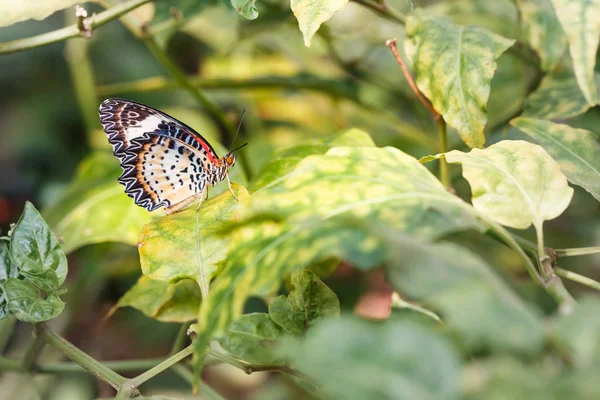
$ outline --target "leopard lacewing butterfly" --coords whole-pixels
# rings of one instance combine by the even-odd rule
[[[104,101],[99,108],[100,120],[115,155],[119,159],[123,172],[119,179],[120,183],[125,186],[125,193],[132,198],[136,204],[150,211],[163,207],[168,215],[181,210],[197,199],[202,200],[208,185],[213,186],[218,182],[227,179],[231,191],[231,186],[228,175],[228,169],[234,166],[236,159],[234,151],[244,146],[239,147],[220,158],[207,140],[190,127],[170,116],[153,108],[130,100],[111,98]]]

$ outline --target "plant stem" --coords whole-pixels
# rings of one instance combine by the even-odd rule
[[[438,128],[439,152],[443,154],[448,151],[447,131],[447,126],[445,121],[443,117],[439,116],[436,121]],[[445,157],[439,157],[439,172],[440,180],[446,189],[454,193],[454,190],[451,185],[451,179],[450,179],[448,163]]]
[[[378,3],[378,2],[367,0],[353,0],[354,2],[359,4],[365,7],[370,9],[381,16],[391,21],[400,23],[404,26],[406,17],[401,13],[388,6],[385,2]]]
[[[14,327],[16,323],[16,318],[12,315],[0,321],[0,354],[3,354],[7,344],[14,330]]]
[[[38,324],[38,334],[40,338],[60,351],[67,357],[74,361],[97,378],[107,383],[117,390],[127,380],[87,354],[76,347],[65,339],[53,332],[44,324]]]
[[[575,282],[582,284],[598,291],[600,291],[600,282],[594,280],[585,276],[575,273],[571,271],[565,270],[559,267],[554,267],[554,271],[557,275]]]
[[[0,54],[7,54],[36,48],[66,40],[71,38],[80,37],[82,33],[76,23],[58,30],[27,38],[1,43],[0,44]],[[150,2],[150,0],[131,0],[113,7],[86,19],[89,23],[89,25],[92,30],[105,24],[113,20],[146,3]]]
[[[22,369],[25,371],[31,371],[35,366],[37,360],[40,354],[44,347],[45,343],[37,334],[33,341],[27,350],[25,355],[22,361]]]
[[[390,49],[397,62],[401,69],[411,88],[416,95],[419,99],[431,113],[434,119],[439,119],[440,115],[434,108],[431,103],[423,94],[419,89],[404,63],[397,48],[396,39],[390,39],[385,43]]]
[[[187,331],[191,323],[184,323],[180,325],[180,328],[176,336],[171,349],[169,353],[169,357],[170,356],[178,352],[184,348],[184,346],[185,342],[188,337]]]
[[[180,365],[174,365],[172,368],[175,372],[187,382],[192,385],[194,377],[191,371],[183,365],[179,364]],[[199,392],[205,397],[210,400],[226,400],[215,391],[207,385],[200,385]]]
[[[596,254],[600,254],[600,245],[595,247],[576,248],[562,249],[553,249],[558,257],[566,257],[586,255]]]
[[[194,344],[191,344],[182,350],[163,361],[159,364],[147,371],[130,380],[135,387],[139,387],[139,386],[160,373],[192,354],[194,350]]]

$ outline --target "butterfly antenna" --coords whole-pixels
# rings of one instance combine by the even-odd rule
[[[248,142],[245,143],[230,151],[229,154],[230,154],[246,146],[247,144],[248,146]]]
[[[241,114],[240,120],[235,134],[231,145],[233,148],[233,144],[234,145],[241,128],[242,123],[246,112],[247,107],[245,105]],[[229,153],[231,153],[236,150],[244,146],[241,146],[234,150],[230,150]]]

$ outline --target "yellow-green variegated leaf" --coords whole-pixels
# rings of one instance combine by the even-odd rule
[[[202,203],[200,210],[194,205],[180,212],[157,219],[144,226],[139,238],[138,246],[143,274],[152,279],[170,282],[176,282],[182,279],[191,279],[197,281],[204,296],[208,291],[208,283],[216,272],[220,263],[225,260],[228,250],[229,238],[216,235],[217,231],[235,219],[238,211],[249,198],[249,194],[243,186],[231,184],[239,201],[234,198],[230,191],[225,192]]]
[[[127,307],[132,307],[142,312],[146,315],[154,319],[164,322],[186,322],[191,321],[197,318],[201,297],[200,289],[196,281],[185,279],[173,284],[164,281],[154,280],[142,275],[138,280],[134,286],[127,291],[109,313],[108,316],[112,315],[118,308]]]
[[[46,0],[42,1],[32,0],[26,0],[12,1],[8,0],[0,2],[0,8],[3,10],[0,14],[0,27],[8,26],[19,22],[31,19],[42,20],[46,18],[57,11],[70,7],[83,2],[76,0]]]
[[[55,233],[62,238],[62,249],[68,253],[88,244],[104,242],[120,242],[135,245],[141,229],[151,218],[151,214],[143,208],[136,205],[132,199],[126,194],[123,186],[116,181],[121,173],[118,160],[110,152],[98,151],[93,153],[81,162],[73,180],[64,193],[55,203],[44,211],[44,217]]]
[[[543,79],[538,89],[529,96],[525,102],[523,116],[533,117],[541,119],[569,119],[584,113],[591,108],[578,86],[576,78],[571,71],[565,71],[550,74]],[[600,80],[600,74],[595,74],[597,85]]]
[[[540,57],[542,70],[547,71],[551,71],[556,65],[565,53],[567,46],[567,38],[563,31],[554,11],[551,0],[517,0],[516,4],[521,13],[525,37],[531,46]]]
[[[448,162],[462,164],[464,177],[470,183],[472,194],[472,202],[475,208],[500,224],[518,229],[524,229],[533,224],[538,231],[542,228],[543,221],[556,218],[566,209],[572,199],[573,191],[558,164],[540,146],[524,141],[513,141],[505,140],[483,149],[473,149],[468,153],[454,150],[444,154]]]
[[[528,118],[517,118],[510,123],[526,133],[541,145],[558,163],[570,182],[582,187],[600,201],[600,138],[593,132],[547,121]]]
[[[299,24],[299,28],[303,35],[305,46],[310,47],[312,38],[319,28],[321,24],[329,20],[333,15],[333,14],[341,9],[347,4],[348,0],[291,0],[291,8]]]
[[[359,269],[372,269],[385,261],[385,253],[380,240],[369,232],[369,226],[375,221],[395,230],[431,240],[451,231],[470,229],[482,229],[471,206],[446,191],[443,185],[417,160],[395,148],[357,147],[334,147],[325,154],[306,157],[283,179],[253,193],[251,204],[241,212],[238,223],[229,234],[233,243],[225,267],[212,284],[208,299],[202,303],[197,329],[199,333],[197,343],[200,355],[214,333],[227,327],[242,311],[245,301],[252,295],[264,296],[275,293],[284,278],[294,271],[333,257],[346,260]]]
[[[464,142],[470,147],[481,147],[485,144],[484,127],[487,121],[487,102],[490,92],[490,86],[496,67],[496,59],[513,44],[514,40],[507,39],[479,27],[456,25],[448,18],[434,15],[418,8],[407,18],[405,49],[412,62],[416,75],[416,83],[419,88],[432,103],[434,107],[444,118],[448,124],[456,129]]]
[[[569,50],[573,63],[576,78],[580,88],[586,100],[590,106],[598,105],[598,96],[594,76],[594,70],[596,62],[596,54],[600,38],[600,0],[552,0],[556,14],[566,34],[569,45]]]

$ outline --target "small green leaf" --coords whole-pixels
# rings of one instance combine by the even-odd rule
[[[321,390],[331,399],[359,400],[370,399],[458,399],[460,395],[459,386],[459,360],[448,342],[438,334],[410,320],[403,321],[391,320],[380,323],[374,323],[347,316],[340,319],[324,321],[309,332],[304,342],[299,345],[290,344],[286,346],[286,355],[293,361],[295,368],[315,379],[322,384]]]
[[[598,135],[590,131],[573,128],[567,125],[557,124],[547,121],[528,118],[517,118],[510,123],[526,133],[540,144],[560,166],[569,181],[582,187],[600,201],[600,143]]]
[[[18,266],[20,274],[33,283],[39,288],[46,291],[55,291],[64,281],[67,274],[67,260],[55,236],[39,213],[31,203],[27,202],[24,210],[11,235],[11,256],[13,263]]]
[[[11,277],[15,277],[19,274],[17,268],[13,264],[10,255],[10,241],[6,238],[0,238],[0,282],[5,280]]]
[[[308,329],[316,324],[323,318],[333,316],[338,316],[340,312],[340,303],[335,293],[329,288],[313,273],[307,270],[300,270],[292,273],[291,278],[292,291],[286,296],[282,295],[275,299],[269,306],[269,314],[272,320],[287,332],[294,335],[302,335],[306,333]]]
[[[551,0],[517,0],[516,4],[521,13],[524,30],[524,34],[532,48],[536,51],[541,60],[541,66],[543,71],[552,71],[564,54],[567,47],[567,38],[556,16]]]
[[[231,0],[231,3],[234,8],[240,15],[249,20],[253,20],[257,18],[259,14],[257,9],[255,5],[255,0]]]
[[[382,232],[388,243],[390,254],[386,271],[387,281],[402,294],[440,312],[442,320],[454,330],[458,332],[467,345],[478,350],[491,346],[501,350],[511,350],[523,353],[534,353],[542,348],[544,339],[541,316],[522,301],[497,277],[490,266],[480,258],[466,249],[454,244],[428,244],[405,235],[401,235]],[[500,330],[503,334],[497,335]]]
[[[274,351],[278,340],[282,333],[281,328],[270,319],[268,314],[260,313],[252,313],[244,315],[232,323],[231,327],[218,339],[219,344],[228,352],[232,355],[245,361],[250,363],[267,364],[275,362],[278,357]]]
[[[299,24],[300,31],[302,32],[304,38],[304,42],[307,47],[310,47],[312,38],[322,24],[330,19],[333,15],[335,13],[343,8],[347,4],[348,0],[291,0],[291,8]]]
[[[485,144],[484,127],[487,121],[487,112],[486,105],[490,92],[490,84],[496,69],[496,59],[513,44],[514,40],[507,39],[475,26],[463,26],[454,24],[450,19],[429,13],[421,9],[417,9],[407,18],[405,49],[408,56],[412,61],[416,76],[417,86],[432,103],[434,107],[444,118],[448,124],[456,129],[465,143],[470,147],[481,147]]]
[[[39,290],[29,282],[15,278],[11,278],[2,283],[2,287],[7,304],[8,310],[19,320],[25,322],[35,323],[49,320],[58,316],[64,308],[64,304],[60,298],[55,294],[48,294],[45,298],[41,298],[41,294]]]
[[[473,149],[468,154],[455,150],[448,152],[445,156],[448,162],[462,164],[464,177],[471,184],[472,202],[475,208],[500,224],[518,229],[525,229],[532,224],[540,231],[543,221],[553,219],[561,215],[570,203],[573,192],[559,166],[541,147],[528,142],[504,140],[485,149]]]
[[[595,106],[598,102],[598,98],[594,75],[594,70],[596,62],[596,55],[600,38],[600,0],[552,0],[556,14],[568,39],[570,55],[572,59],[576,78],[580,88],[587,102],[591,106]]]
[[[136,245],[141,227],[150,220],[151,214],[143,208],[136,205],[131,198],[126,195],[123,186],[119,184],[117,180],[121,173],[118,161],[110,152],[97,151],[82,161],[72,182],[60,199],[44,212],[44,216],[55,232],[63,238],[63,250],[68,253],[88,244],[106,242],[121,242]]]
[[[579,302],[573,313],[566,315],[557,317],[551,335],[554,341],[561,349],[567,353],[577,366],[584,367],[590,367],[599,360],[600,342],[598,339],[600,336],[600,300],[592,297],[587,297]]]
[[[31,19],[42,20],[46,18],[57,11],[73,6],[82,2],[77,0],[46,0],[42,2],[16,1],[7,1],[2,3],[2,17],[0,17],[0,27],[4,27],[23,21]]]
[[[195,280],[203,290],[203,295],[208,292],[208,283],[217,270],[218,266],[226,257],[230,239],[223,236],[217,235],[218,231],[235,219],[238,211],[249,198],[249,194],[244,187],[233,184],[234,190],[239,201],[235,199],[229,191],[204,201],[198,211],[194,205],[180,212],[157,219],[144,226],[140,236],[138,245],[143,274],[152,279],[173,282],[186,278]]]
[[[304,158],[311,155],[315,155],[324,154],[333,147],[343,146],[354,147],[374,147],[375,145],[371,137],[364,131],[357,129],[351,129],[341,134],[322,139],[324,138],[307,140],[301,144],[280,151],[264,166],[259,175],[252,183],[251,187],[256,190],[284,177],[293,170],[296,165]]]
[[[589,110],[590,106],[583,95],[577,84],[577,80],[571,71],[561,71],[546,76],[542,81],[538,89],[529,96],[526,101],[524,107],[523,115],[543,119],[568,119],[582,114]],[[596,74],[596,81],[600,83],[600,74]]]
[[[200,289],[197,283],[189,279],[185,279],[173,284],[164,281],[154,280],[142,275],[138,280],[135,285],[124,294],[109,313],[108,316],[112,315],[118,308],[130,306],[138,310],[150,317],[163,322],[179,322],[179,323],[191,321],[197,319],[201,296]]]

